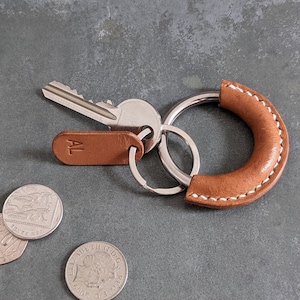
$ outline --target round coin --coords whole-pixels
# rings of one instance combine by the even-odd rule
[[[81,300],[110,300],[117,296],[123,288],[127,280],[128,274],[128,267],[124,256],[118,248],[109,243],[101,241],[92,241],[84,244],[80,246],[72,253],[67,262],[65,272],[65,278],[68,287],[75,297]]]
[[[45,186],[37,184],[29,184],[19,188],[9,195],[4,204],[2,213],[5,226],[14,235],[22,239],[28,239],[30,240],[42,238],[53,232],[61,222],[63,214],[63,206],[60,197],[51,189]]]
[[[23,253],[26,248],[28,242],[29,241],[20,239],[12,235],[8,230],[4,224],[2,215],[0,212],[0,265],[5,264],[13,261],[19,258]]]

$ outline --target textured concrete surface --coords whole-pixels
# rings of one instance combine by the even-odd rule
[[[1,206],[12,191],[25,184],[38,183],[49,186],[61,196],[64,206],[64,218],[59,228],[50,236],[30,243],[22,257],[13,263],[0,266],[0,299],[11,300],[74,299],[65,284],[64,275],[65,264],[72,251],[82,243],[95,240],[107,241],[120,248],[128,260],[129,276],[126,286],[117,299],[202,299],[253,299],[272,300],[300,299],[300,234],[299,223],[300,201],[299,195],[300,85],[300,3],[296,0],[234,0],[118,1],[0,0],[0,120],[1,124],[0,165],[1,174],[0,197]],[[64,82],[82,93],[87,99],[100,100],[112,99],[116,104],[128,98],[139,98],[149,101],[161,114],[165,114],[178,100],[204,90],[218,89],[222,78],[240,82],[260,92],[271,100],[285,121],[289,131],[291,149],[288,164],[278,184],[262,198],[249,206],[223,211],[205,209],[185,204],[183,193],[173,196],[157,196],[144,191],[134,180],[128,166],[96,167],[75,167],[62,165],[52,154],[51,145],[54,136],[64,130],[105,130],[105,126],[44,99],[41,94],[41,87],[53,80]],[[241,166],[250,156],[253,143],[251,132],[243,122],[235,116],[212,105],[190,109],[175,122],[193,137],[201,153],[201,173],[216,174],[233,170]],[[148,154],[139,164],[140,171],[152,186],[168,186],[174,183],[160,166],[157,154],[153,152]],[[188,151],[174,139],[169,145],[179,164],[187,166],[191,163]]]

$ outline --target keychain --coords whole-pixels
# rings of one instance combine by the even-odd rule
[[[282,119],[277,111],[270,101],[255,91],[247,87],[237,83],[223,80],[220,92],[214,92],[204,93],[186,100],[180,103],[173,108],[164,119],[164,124],[171,125],[174,121],[182,112],[190,107],[200,104],[211,102],[218,102],[219,106],[236,114],[249,126],[253,133],[254,137],[254,149],[250,158],[246,164],[240,168],[230,173],[218,175],[196,175],[192,176],[185,174],[180,170],[176,166],[169,155],[167,147],[166,132],[163,132],[161,141],[158,147],[161,160],[165,167],[174,178],[182,184],[188,187],[185,198],[186,202],[202,206],[213,208],[229,208],[249,204],[265,194],[274,186],[279,179],[287,162],[289,149],[289,142],[287,129]],[[143,185],[137,171],[132,155],[129,155],[129,162],[135,178]],[[130,152],[134,152],[131,147]]]
[[[112,131],[87,132],[71,131],[65,131],[56,136],[53,142],[53,151],[57,158],[64,163],[74,165],[103,165],[128,164],[136,180],[145,188],[157,194],[169,195],[179,193],[187,187],[185,199],[188,203],[213,208],[227,208],[245,205],[254,201],[270,190],[276,183],[280,177],[287,162],[289,147],[288,135],[286,127],[278,112],[268,99],[251,89],[238,83],[223,80],[220,91],[206,92],[185,100],[172,108],[162,121],[158,112],[148,102],[138,99],[127,99],[117,106],[113,106],[111,102],[101,102],[96,104],[87,101],[74,90],[58,82],[53,82],[47,85],[43,90],[45,97],[109,126]],[[175,119],[185,110],[193,106],[216,101],[219,106],[236,114],[250,127],[254,136],[254,150],[248,162],[240,168],[230,173],[218,175],[204,175],[198,174],[200,163],[199,153],[193,140],[184,131],[172,125]],[[148,152],[157,146],[162,163],[170,174],[179,182],[178,186],[170,188],[151,188],[138,172],[136,162],[142,158],[143,154]],[[169,154],[167,146],[167,131],[175,133],[187,143],[191,150],[193,157],[193,164],[190,174],[186,174],[176,166]]]

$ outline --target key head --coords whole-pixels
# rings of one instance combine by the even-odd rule
[[[153,133],[143,141],[144,143],[145,153],[146,153],[153,149],[159,142],[161,138],[161,117],[154,107],[147,102],[143,100],[137,99],[129,99],[120,103],[117,107],[122,109],[118,118],[118,124],[111,126],[111,130],[119,131],[124,130],[133,132],[137,134],[141,132],[145,127],[149,127]]]

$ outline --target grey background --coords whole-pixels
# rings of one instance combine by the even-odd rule
[[[299,160],[300,66],[299,1],[277,0],[246,1],[238,0],[115,1],[1,0],[0,5],[0,120],[1,124],[0,163],[1,176],[0,195],[1,206],[12,191],[25,184],[38,183],[50,187],[60,195],[64,206],[64,218],[59,228],[47,238],[30,242],[23,256],[15,262],[0,266],[0,299],[74,299],[65,284],[64,270],[67,259],[74,249],[83,243],[95,240],[107,241],[121,249],[128,261],[129,275],[127,284],[117,299],[300,299]],[[270,99],[286,122],[290,136],[290,157],[286,168],[278,184],[263,197],[251,205],[229,210],[212,210],[184,204],[184,193],[173,196],[159,196],[148,193],[135,181],[128,166],[90,167],[64,166],[53,156],[51,148],[52,139],[63,130],[108,130],[105,126],[51,102],[42,96],[41,88],[52,80],[60,81],[76,89],[87,98],[95,101],[111,99],[117,104],[128,98],[140,98],[148,101],[163,115],[180,99],[208,89],[218,89],[222,79],[234,80],[258,91]],[[243,122],[233,115],[212,105],[192,108],[177,120],[175,124],[190,134],[198,146],[202,160],[201,173],[216,174],[233,170],[241,166],[251,155],[253,140],[251,132]],[[153,150],[137,166],[150,185],[167,187],[175,184],[160,165],[157,154]],[[178,163],[188,171],[191,162],[188,149],[173,137],[170,148]]]

